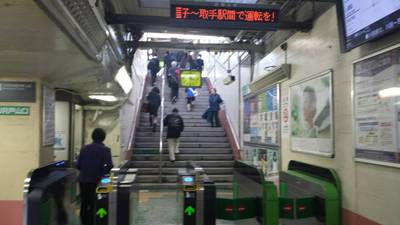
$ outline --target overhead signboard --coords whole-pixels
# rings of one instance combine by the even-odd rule
[[[171,1],[170,12],[175,25],[186,27],[221,28],[226,29],[249,30],[275,30],[278,28],[279,16],[279,5],[265,5],[235,4],[219,3],[197,2],[175,1]]]
[[[0,102],[35,102],[36,100],[36,94],[35,96],[36,91],[36,87],[35,82],[21,82],[1,81],[0,84]]]
[[[181,70],[180,77],[180,87],[187,87],[187,88],[191,87],[196,88],[200,88],[202,85],[202,81],[201,72],[197,70]]]

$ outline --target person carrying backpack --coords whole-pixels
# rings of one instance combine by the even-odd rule
[[[149,72],[151,76],[151,83],[153,87],[156,81],[157,74],[160,70],[159,61],[157,54],[153,54],[153,56],[151,60],[149,62],[147,66]]]
[[[167,115],[164,119],[163,122],[164,126],[168,127],[167,132],[167,137],[169,153],[169,158],[171,162],[175,162],[175,154],[179,153],[179,146],[180,140],[179,140],[181,133],[184,129],[184,122],[182,118],[178,113],[179,112],[177,108],[172,109],[172,114]]]
[[[179,72],[179,68],[177,67],[177,63],[176,61],[172,61],[171,63],[171,67],[168,71],[167,77],[169,86],[171,90],[171,102],[175,104],[178,98],[179,86],[178,76]]]
[[[150,126],[152,127],[152,131],[155,132],[156,131],[157,121],[158,110],[161,103],[160,91],[158,87],[153,87],[153,88],[149,94],[148,93],[147,99],[149,104],[148,107],[149,116]]]

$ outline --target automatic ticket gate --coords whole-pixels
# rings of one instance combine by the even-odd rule
[[[215,225],[216,223],[215,205],[216,197],[216,191],[215,184],[204,174],[204,170],[193,163],[191,163],[193,169],[183,169],[179,170],[179,180],[182,188],[183,196],[183,225]]]
[[[111,171],[111,175],[103,177],[98,185],[96,189],[96,197],[94,218],[94,225],[130,225],[130,190],[135,181],[137,169],[129,168],[116,168]]]

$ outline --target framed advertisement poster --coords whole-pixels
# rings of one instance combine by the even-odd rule
[[[301,152],[331,157],[334,157],[333,134],[333,124],[332,120],[333,116],[332,87],[332,71],[329,70],[322,73],[300,81],[291,85],[290,90],[290,140],[291,150]]]
[[[271,86],[270,86],[255,94],[244,98],[244,142],[247,144],[265,145],[272,146],[279,146],[279,100],[279,92],[278,85],[276,84]]]
[[[400,100],[400,44],[391,48],[376,53],[356,61],[353,64],[353,117],[354,121],[353,128],[354,137],[355,159],[358,161],[391,166],[400,167]]]

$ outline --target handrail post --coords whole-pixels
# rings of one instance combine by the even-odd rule
[[[164,114],[164,110],[165,92],[165,75],[167,72],[166,68],[164,65],[164,70],[161,77],[162,82],[161,83],[161,103],[160,122],[160,129],[159,156],[159,182],[162,183],[162,158],[163,140],[163,130],[164,126],[163,122]]]

